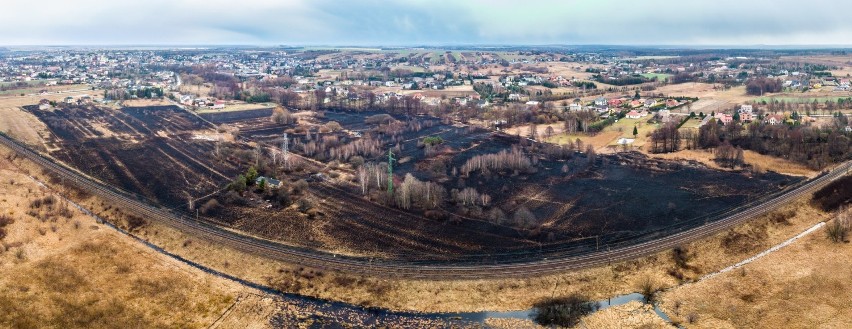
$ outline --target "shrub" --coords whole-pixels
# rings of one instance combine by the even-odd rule
[[[852,222],[849,217],[852,217],[852,208],[846,208],[839,211],[837,216],[831,223],[826,225],[826,233],[829,239],[833,242],[838,243],[845,242],[851,226]]]
[[[643,297],[644,301],[647,303],[651,303],[654,301],[655,295],[658,289],[656,284],[651,277],[645,277],[639,284],[638,288],[639,292]]]
[[[672,259],[679,268],[685,269],[689,269],[691,267],[688,263],[691,258],[691,255],[689,255],[689,251],[683,247],[679,246],[672,249]]]
[[[823,210],[826,211],[832,211],[850,203],[852,200],[852,176],[846,176],[827,185],[818,191],[814,193],[812,202]]]
[[[535,303],[531,316],[537,323],[543,326],[553,326],[572,327],[578,324],[580,319],[584,316],[594,312],[598,307],[596,303],[590,301],[584,296],[575,294],[569,296],[544,300]]]
[[[144,218],[136,216],[130,215],[125,220],[127,228],[127,230],[132,232],[146,225],[147,225],[147,222]]]
[[[388,114],[376,114],[378,115],[373,115],[366,118],[364,119],[365,123],[370,124],[379,124],[386,123],[390,121],[394,120],[392,116]]]
[[[201,206],[199,210],[203,214],[208,215],[212,215],[218,213],[221,209],[221,204],[215,199],[210,199]]]

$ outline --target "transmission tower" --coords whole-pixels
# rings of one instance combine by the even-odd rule
[[[287,133],[284,133],[284,136],[282,146],[283,160],[285,164],[286,169],[290,171],[289,152],[289,139]]]
[[[397,160],[393,157],[392,149],[389,149],[388,154],[388,193],[389,195],[393,195],[393,191],[394,187],[393,182],[393,161]]]

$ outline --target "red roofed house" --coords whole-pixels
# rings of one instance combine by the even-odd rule
[[[628,113],[627,113],[626,117],[630,119],[639,119],[641,116],[642,115],[638,112],[634,110],[632,110]]]
[[[670,108],[677,107],[681,103],[676,100],[672,99],[668,99],[665,104],[666,104],[666,107]]]
[[[624,102],[620,99],[612,99],[608,101],[608,105],[613,108],[620,107],[623,103]]]
[[[717,113],[715,116],[715,118],[722,122],[725,125],[727,125],[733,122],[733,118],[732,115],[721,113]]]

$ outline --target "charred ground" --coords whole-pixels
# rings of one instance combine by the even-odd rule
[[[724,212],[783,190],[802,179],[771,173],[713,171],[696,163],[653,160],[635,152],[600,156],[585,150],[582,145],[556,146],[426,116],[404,116],[373,112],[278,112],[271,118],[252,118],[223,122],[218,131],[198,117],[176,107],[126,108],[118,110],[89,107],[43,111],[27,109],[48,125],[55,138],[48,142],[59,148],[52,155],[99,179],[184,211],[190,197],[207,217],[224,225],[296,245],[337,252],[425,261],[447,259],[487,261],[545,253],[577,253],[656,237],[718,219]],[[261,187],[245,177],[253,166],[258,175],[283,180],[280,188]],[[290,161],[282,160],[283,133],[289,137]],[[395,154],[393,177],[387,175],[387,150]],[[198,137],[229,134],[230,138],[202,138]],[[394,192],[387,192],[388,180],[393,180]],[[234,181],[247,183],[244,188],[235,187]]]

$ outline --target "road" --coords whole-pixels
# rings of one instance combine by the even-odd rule
[[[85,190],[148,220],[167,225],[191,235],[241,251],[285,262],[323,270],[338,271],[351,274],[385,277],[441,280],[454,279],[510,278],[525,277],[589,268],[646,256],[713,235],[775,209],[815,190],[847,174],[852,166],[852,161],[843,163],[832,170],[773,199],[722,219],[697,227],[657,239],[621,248],[585,254],[508,263],[475,265],[444,262],[425,264],[342,256],[305,248],[295,247],[229,230],[208,222],[173,213],[140,200],[128,193],[95,181],[15,141],[0,132],[0,143],[10,148],[20,156],[24,157]]]

